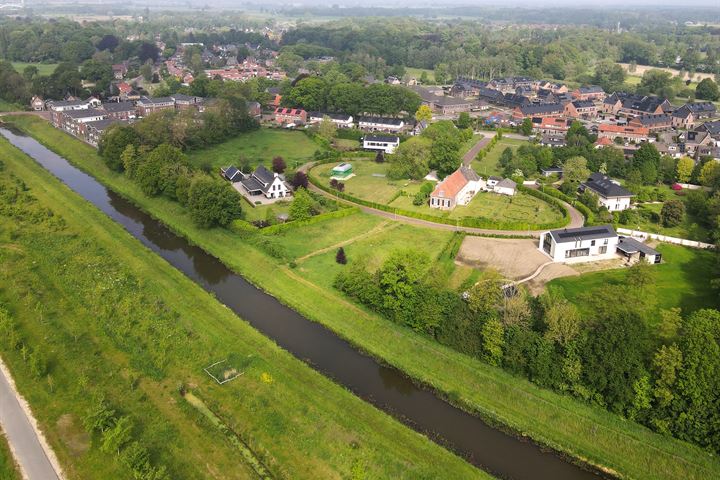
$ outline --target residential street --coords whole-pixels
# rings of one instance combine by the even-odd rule
[[[0,422],[14,456],[19,465],[24,478],[31,480],[56,480],[60,478],[48,457],[35,429],[20,403],[19,395],[11,384],[11,380],[7,377],[8,372],[0,362]]]

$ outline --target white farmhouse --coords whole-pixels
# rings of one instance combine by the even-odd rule
[[[548,231],[540,235],[539,248],[556,262],[573,263],[611,259],[616,257],[619,238],[611,225],[585,227]]]
[[[239,183],[247,196],[263,196],[267,199],[280,199],[290,195],[291,191],[281,175],[267,170],[263,165],[259,165],[252,174],[244,174],[233,166],[221,170],[222,175],[232,183]]]
[[[593,173],[586,182],[583,182],[580,186],[581,191],[588,189],[592,192],[597,195],[600,206],[604,206],[610,211],[621,211],[630,208],[630,203],[631,199],[634,195],[604,174],[600,173]]]
[[[363,148],[367,150],[382,151],[386,154],[392,154],[399,145],[400,141],[398,136],[367,135],[366,135],[363,139]]]
[[[446,210],[452,209],[458,205],[467,205],[478,192],[485,187],[485,182],[470,167],[462,166],[460,168],[447,177],[437,185],[430,197],[430,207]]]

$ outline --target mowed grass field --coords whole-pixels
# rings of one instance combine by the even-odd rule
[[[7,348],[6,338],[0,339],[2,354],[14,374],[19,389],[30,402],[43,429],[71,479],[131,478],[129,471],[114,452],[104,453],[99,449],[100,440],[85,433],[81,423],[96,396],[101,394],[118,413],[133,418],[133,438],[149,449],[153,464],[166,465],[172,479],[236,479],[257,478],[230,442],[180,397],[180,384],[200,398],[251,447],[276,478],[490,478],[481,471],[363,401],[276,346],[174,268],[146,248],[106,216],[80,198],[2,138],[0,152],[5,167],[0,182],[7,192],[14,184],[13,174],[35,200],[18,199],[14,206],[0,210],[0,300],[6,306],[24,344],[47,357],[48,375],[37,378],[31,373],[20,349]],[[242,376],[220,387],[201,368],[223,358],[250,358]]]
[[[188,156],[191,162],[197,166],[208,165],[217,168],[232,165],[238,166],[241,156],[247,158],[253,167],[262,163],[269,168],[272,164],[272,159],[277,156],[281,156],[291,170],[310,160],[313,154],[319,147],[302,132],[277,129],[261,128],[254,131],[243,133],[223,143],[204,149],[188,152]]]
[[[8,446],[7,440],[2,430],[0,430],[0,480],[20,480],[21,476],[15,463]]]
[[[53,63],[38,63],[16,62],[11,62],[14,68],[17,72],[22,74],[24,70],[28,66],[35,66],[38,70],[39,75],[44,76],[49,76],[54,72],[58,65]]]
[[[606,411],[539,387],[529,382],[438,344],[433,340],[418,335],[354,304],[336,291],[317,285],[303,276],[303,272],[291,269],[243,241],[241,237],[226,230],[202,230],[193,225],[189,216],[178,204],[162,198],[147,198],[133,182],[109,170],[91,147],[37,119],[14,118],[13,122],[65,157],[166,223],[175,230],[220,259],[230,267],[307,317],[328,327],[366,352],[403,371],[412,378],[453,397],[458,405],[517,431],[539,442],[628,478],[659,479],[703,479],[720,477],[720,460],[697,447],[662,435]],[[451,478],[452,472],[439,477]]]
[[[656,281],[655,296],[658,310],[680,307],[685,315],[702,308],[720,308],[720,298],[709,284],[715,259],[712,252],[669,244],[659,244],[656,249],[663,254],[663,263],[654,266]],[[623,284],[627,273],[627,269],[614,269],[605,271],[588,273],[578,276],[560,278],[551,281],[548,285],[561,287],[566,297],[578,305],[581,309],[586,307],[583,299],[583,295],[592,295],[592,291],[608,284]]]
[[[465,206],[458,206],[449,212],[437,209],[430,208],[426,205],[418,206],[412,204],[412,197],[406,196],[399,197],[389,205],[406,210],[412,210],[441,217],[460,219],[466,217],[479,217],[512,222],[521,222],[537,224],[551,223],[562,219],[562,215],[550,205],[535,197],[518,192],[512,197],[489,192],[480,192]]]
[[[527,141],[508,138],[503,138],[497,143],[483,159],[479,160],[473,160],[471,167],[480,175],[486,177],[492,175],[502,175],[503,168],[499,164],[499,160],[504,150],[509,147],[515,150],[522,144],[527,144]]]

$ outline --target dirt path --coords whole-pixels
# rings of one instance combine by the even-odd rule
[[[359,240],[372,236],[385,230],[390,230],[396,228],[399,224],[392,224],[388,221],[384,221],[376,226],[372,229],[364,233],[335,244],[312,252],[296,259],[298,263],[306,260],[310,258],[351,244]]]
[[[13,456],[20,468],[21,474],[25,480],[60,480],[64,478],[58,460],[43,435],[27,403],[17,390],[11,374],[0,358],[0,424],[5,434]]]
[[[475,158],[480,150],[490,143],[492,137],[488,136],[483,136],[483,138],[478,141],[468,152],[464,154],[463,159],[463,163],[465,166],[469,166]]]

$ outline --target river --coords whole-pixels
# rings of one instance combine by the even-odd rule
[[[323,326],[307,319],[231,271],[217,259],[173,232],[143,211],[32,138],[6,128],[0,128],[0,134],[80,195],[122,226],[145,245],[206,290],[215,294],[216,298],[255,328],[300,359],[367,401],[460,455],[474,465],[501,478],[524,480],[570,480],[597,479],[601,476],[567,461],[555,452],[543,448],[526,439],[519,438],[492,427],[479,418],[451,405],[429,390],[419,387],[397,370],[380,364]]]

